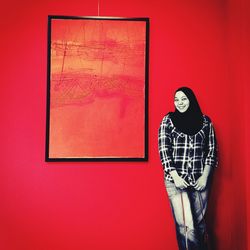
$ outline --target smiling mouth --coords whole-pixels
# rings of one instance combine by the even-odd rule
[[[183,109],[187,106],[179,106],[178,105],[179,109]]]

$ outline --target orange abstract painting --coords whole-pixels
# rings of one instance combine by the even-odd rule
[[[47,160],[66,159],[64,160],[107,159],[147,159],[147,71],[148,25],[148,19],[82,18],[49,17],[48,101],[47,105],[47,131],[46,156]]]

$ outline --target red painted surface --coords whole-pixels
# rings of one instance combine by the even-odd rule
[[[4,2],[1,6],[1,87],[0,96],[1,121],[0,196],[0,249],[7,250],[118,250],[150,250],[177,249],[173,222],[163,182],[163,176],[157,149],[157,135],[159,124],[164,114],[173,108],[172,100],[173,90],[182,85],[188,85],[195,91],[203,109],[213,120],[218,138],[220,154],[220,165],[215,175],[209,208],[209,229],[213,230],[211,242],[215,250],[247,249],[247,228],[248,224],[246,195],[249,191],[249,172],[246,159],[247,151],[246,147],[249,134],[246,129],[249,119],[247,115],[247,64],[249,29],[246,24],[249,16],[249,7],[245,1],[183,1],[134,1],[130,0],[121,2],[112,0],[101,1],[100,14],[114,16],[150,16],[150,56],[149,119],[149,161],[145,163],[44,163],[45,145],[47,37],[47,14],[68,15],[97,15],[97,1],[12,1]]]

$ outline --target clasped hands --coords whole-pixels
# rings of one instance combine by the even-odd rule
[[[199,177],[196,182],[192,187],[198,191],[200,191],[204,190],[207,184],[208,178],[206,175],[203,175]],[[182,189],[186,188],[190,186],[181,176],[177,175],[174,177],[173,178],[174,182],[176,187]]]

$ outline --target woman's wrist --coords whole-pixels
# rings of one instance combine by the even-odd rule
[[[170,172],[171,177],[174,179],[178,178],[179,176],[176,170],[174,170]]]
[[[204,167],[204,170],[202,176],[206,178],[208,178],[211,171],[211,166],[207,165]]]

